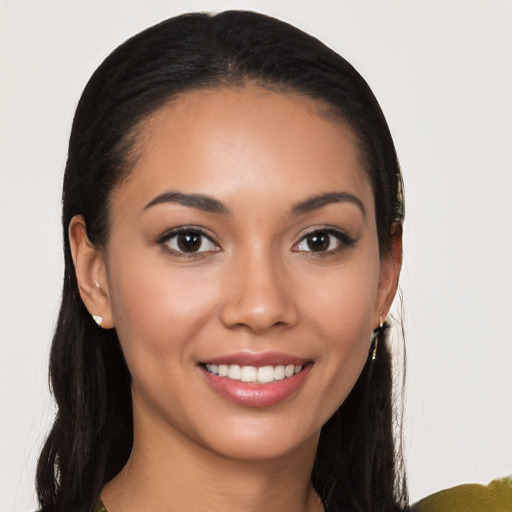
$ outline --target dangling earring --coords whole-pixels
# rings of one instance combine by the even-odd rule
[[[373,362],[376,358],[377,354],[378,342],[379,334],[389,327],[388,321],[382,321],[381,316],[379,319],[379,326],[373,330],[370,346],[370,351],[372,355],[371,358]]]
[[[102,321],[103,321],[103,317],[99,315],[92,315],[93,320],[94,320],[99,327],[101,327]]]

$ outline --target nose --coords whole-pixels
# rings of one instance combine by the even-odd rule
[[[260,253],[248,257],[241,257],[230,266],[223,290],[223,299],[220,314],[222,323],[229,329],[245,329],[257,334],[263,334],[272,329],[291,327],[297,323],[299,315],[295,300],[292,280],[288,277],[289,273],[278,260],[270,255],[264,255]]]

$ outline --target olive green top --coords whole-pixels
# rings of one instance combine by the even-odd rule
[[[461,485],[437,492],[423,499],[412,507],[412,512],[512,512],[512,474],[510,477],[494,480],[486,486],[478,484],[465,484]]]
[[[423,499],[417,503],[411,508],[411,512],[512,512],[512,476],[494,480],[488,486],[477,484],[465,484],[437,492]],[[96,512],[109,512],[100,500]]]

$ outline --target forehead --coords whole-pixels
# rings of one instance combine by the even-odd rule
[[[257,195],[258,193],[292,202],[304,199],[304,195],[313,195],[342,189],[363,196],[368,195],[369,181],[361,163],[357,140],[350,128],[320,102],[293,92],[277,92],[254,85],[241,87],[195,90],[178,95],[158,110],[139,126],[133,171],[117,192],[131,190],[132,198],[141,202],[167,189],[193,193],[209,194],[224,200],[243,194]]]

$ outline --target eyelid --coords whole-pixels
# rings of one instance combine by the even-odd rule
[[[191,225],[187,225],[183,226],[178,226],[167,230],[162,234],[155,241],[157,245],[166,246],[165,249],[179,256],[192,257],[196,257],[201,256],[210,252],[217,252],[222,250],[219,244],[215,241],[213,237],[200,227]],[[195,233],[206,239],[217,248],[215,250],[211,250],[186,252],[175,249],[169,246],[168,242],[173,238],[181,234],[186,234],[189,233]]]
[[[299,252],[311,253],[319,255],[327,255],[342,251],[347,248],[355,245],[356,239],[345,230],[341,228],[326,225],[328,226],[317,226],[309,229],[301,235],[298,241],[294,244],[293,249]],[[333,249],[322,251],[316,251],[299,249],[295,249],[300,243],[304,242],[307,237],[316,233],[325,233],[334,236],[339,242],[339,246]]]

